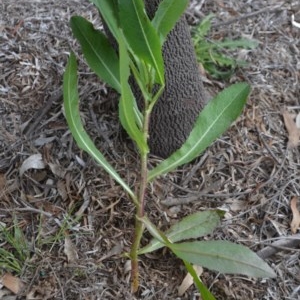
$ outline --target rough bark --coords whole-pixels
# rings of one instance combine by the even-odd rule
[[[162,157],[167,157],[180,147],[184,143],[192,129],[195,121],[200,111],[206,103],[206,99],[192,42],[188,25],[184,15],[177,23],[168,36],[163,48],[163,54],[165,66],[165,71],[166,87],[161,97],[154,108],[150,123],[150,138],[149,143],[151,152]],[[150,18],[154,16],[159,0],[145,0],[146,8]]]
[[[163,46],[163,54],[165,69],[165,76],[166,84],[164,92],[156,104],[151,115],[149,133],[149,144],[151,153],[159,156],[163,158],[167,157],[179,148],[184,143],[192,129],[196,119],[200,111],[204,106],[207,100],[201,79],[188,24],[184,15],[177,23],[173,29],[169,34]],[[160,0],[145,0],[146,9],[150,18],[153,18]],[[142,103],[140,93],[133,83],[133,89],[135,93],[138,103]]]

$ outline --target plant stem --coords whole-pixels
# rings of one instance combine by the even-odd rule
[[[143,233],[144,229],[144,227],[143,223],[136,218],[135,223],[135,232],[134,241],[132,245],[130,254],[131,262],[131,272],[132,282],[131,289],[133,293],[136,293],[138,289],[139,285],[139,280],[138,259],[138,251]],[[138,209],[139,213],[140,209]]]
[[[146,152],[141,153],[141,160],[140,173],[141,175],[137,202],[135,202],[136,206],[135,233],[133,242],[130,253],[131,263],[131,274],[132,282],[131,289],[133,293],[136,293],[139,287],[139,281],[138,258],[138,251],[140,247],[140,243],[143,233],[145,226],[139,219],[142,219],[144,215],[145,197],[148,181],[148,167],[147,169],[149,151],[144,151]],[[152,93],[153,91],[154,81],[154,77],[150,70],[144,65],[142,69],[148,71],[144,79],[149,83],[147,87],[148,90],[143,89],[143,84],[140,85],[141,89],[144,99],[144,106],[143,131],[142,129],[144,141],[148,144],[149,128],[150,117],[153,107],[161,94],[164,90],[165,84],[162,84],[154,96]],[[151,99],[148,98],[152,95]],[[140,76],[134,76],[138,78]]]
[[[132,245],[130,254],[131,262],[131,268],[132,284],[131,288],[133,293],[137,292],[139,285],[139,281],[138,258],[138,251],[140,246],[140,242],[143,234],[144,228],[144,224],[137,219],[144,217],[145,196],[147,185],[148,170],[147,166],[148,160],[148,152],[144,152],[146,153],[141,153],[141,174],[139,190],[138,195],[138,199],[136,207],[136,214],[138,218],[135,219],[135,231],[134,240]],[[143,128],[143,135],[146,142],[148,138],[149,121],[151,110],[145,109],[145,112]]]

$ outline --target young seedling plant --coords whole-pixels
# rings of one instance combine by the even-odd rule
[[[18,275],[21,274],[23,268],[30,256],[30,250],[29,243],[23,233],[19,225],[15,216],[13,216],[13,226],[7,229],[4,223],[0,222],[0,245],[1,243],[0,252],[0,277],[2,274],[2,272],[13,272]],[[7,250],[4,248],[7,244]]]
[[[212,232],[218,225],[223,214],[217,211],[198,212],[186,217],[163,233],[149,220],[144,209],[148,184],[159,176],[165,174],[194,159],[202,153],[215,139],[221,135],[240,114],[250,92],[250,86],[245,83],[234,84],[220,93],[208,103],[199,116],[191,133],[181,148],[153,168],[148,169],[148,134],[150,115],[165,86],[162,46],[167,36],[186,8],[189,0],[162,0],[153,19],[148,18],[143,0],[91,0],[96,6],[118,45],[118,54],[113,48],[104,34],[94,28],[90,22],[79,16],[72,17],[70,22],[73,34],[79,42],[84,56],[90,68],[104,81],[112,87],[120,94],[119,107],[119,118],[122,125],[135,144],[140,157],[139,178],[137,193],[126,183],[96,147],[83,127],[79,114],[79,98],[77,88],[77,65],[75,55],[71,52],[63,79],[64,108],[66,119],[71,132],[79,147],[93,157],[125,190],[136,208],[134,236],[130,253],[127,254],[131,260],[132,293],[138,292],[139,283],[138,256],[165,247],[169,248],[174,254],[182,260],[204,299],[215,299],[196,274],[192,265],[198,265],[224,273],[237,273],[255,277],[274,277],[275,273],[268,265],[246,247],[225,241],[195,241],[183,242],[187,240],[198,239]],[[142,93],[144,103],[143,112],[139,110],[134,94],[129,83],[129,78],[132,73]],[[140,243],[145,227],[154,238],[148,246],[141,248]]]
[[[243,67],[247,66],[247,62],[243,60],[236,59],[232,57],[228,54],[229,50],[248,49],[253,49],[258,46],[258,42],[254,40],[243,38],[234,39],[214,40],[209,40],[207,36],[212,27],[211,22],[214,17],[214,14],[209,14],[208,16],[204,17],[199,25],[192,31],[192,35],[196,54],[198,61],[211,76],[218,79],[229,79],[234,73],[237,67]]]

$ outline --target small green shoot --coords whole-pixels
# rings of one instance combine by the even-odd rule
[[[243,60],[236,59],[229,55],[229,51],[240,49],[253,49],[257,47],[258,43],[254,40],[247,39],[243,38],[239,38],[235,40],[227,39],[219,41],[215,40],[211,41],[206,37],[211,29],[211,21],[215,15],[211,14],[204,18],[198,26],[192,31],[192,35],[196,54],[198,61],[211,76],[217,79],[229,79],[233,74],[237,67],[243,67],[247,66],[247,62]]]
[[[1,243],[0,252],[0,269],[2,269],[9,272],[13,272],[19,275],[21,272],[26,261],[30,255],[29,244],[24,235],[16,219],[14,217],[14,223],[13,227],[8,229],[4,224],[0,222],[0,245]]]

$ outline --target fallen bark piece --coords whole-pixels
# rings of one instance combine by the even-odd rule
[[[268,258],[273,255],[281,251],[291,251],[300,246],[300,234],[297,234],[297,235],[282,237],[283,238],[274,242],[273,243],[257,252],[257,255],[264,259]]]
[[[22,291],[25,285],[24,284],[18,277],[16,277],[9,273],[7,273],[3,275],[0,281],[2,284],[4,286],[9,290],[15,294],[17,295],[18,294]]]

